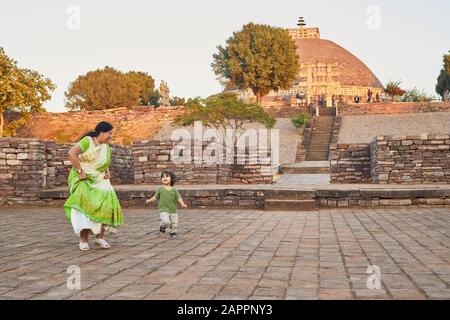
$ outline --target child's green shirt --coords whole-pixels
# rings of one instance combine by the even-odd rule
[[[159,200],[158,207],[160,211],[160,212],[175,213],[176,213],[177,209],[177,202],[181,197],[181,196],[177,189],[173,187],[172,186],[170,190],[166,189],[163,185],[157,189],[155,196]]]

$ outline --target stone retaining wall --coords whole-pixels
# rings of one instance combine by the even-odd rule
[[[271,184],[273,180],[271,157],[269,152],[265,163],[253,164],[248,156],[242,164],[237,163],[238,157],[235,155],[234,164],[208,165],[201,163],[187,163],[177,164],[172,161],[171,151],[177,143],[170,141],[142,141],[134,143],[132,148],[111,145],[112,158],[111,169],[113,184],[160,184],[160,175],[163,170],[172,170],[177,176],[179,184]],[[0,205],[11,204],[44,205],[37,195],[40,190],[67,186],[67,179],[71,166],[67,153],[73,144],[59,144],[52,141],[43,141],[36,138],[0,138]],[[203,143],[204,152],[208,142]]]
[[[291,118],[298,115],[303,113],[306,114],[311,115],[313,110],[315,115],[315,112],[312,107],[306,106],[292,106],[288,107],[264,107],[264,111],[274,118]]]
[[[316,202],[319,207],[330,208],[357,207],[367,208],[390,207],[396,207],[421,206],[425,207],[444,206],[450,205],[450,189],[442,190],[412,190],[390,189],[378,189],[366,190],[362,189],[346,190],[316,190]]]
[[[421,134],[419,135],[393,136],[384,136],[378,137],[372,141],[370,145],[371,161],[371,172],[373,182],[382,184],[393,183],[397,184],[450,183],[450,138],[449,134]]]
[[[68,153],[73,144],[59,144],[52,141],[47,141],[46,144],[47,175],[47,180],[46,187],[49,188],[65,186],[67,185],[67,179],[71,168],[71,164],[68,158]],[[111,182],[114,184],[128,184],[133,183],[133,176],[131,152],[128,148],[114,145],[111,145],[111,163],[110,170],[112,175]]]
[[[46,150],[47,172],[47,182],[46,187],[49,188],[67,186],[67,180],[69,171],[71,167],[71,164],[68,158],[68,152],[72,146],[72,144],[58,144],[53,141],[46,141]]]
[[[9,204],[27,204],[31,203],[38,204],[46,204],[42,200],[41,202],[37,194],[39,190],[46,186],[47,180],[46,144],[38,139],[32,138],[14,139],[0,138],[0,205]]]
[[[120,146],[116,145],[111,145],[111,155],[112,153],[110,169],[111,175],[111,180],[112,184],[132,184],[134,180],[133,161],[132,153],[130,148]]]
[[[185,189],[179,185],[179,191],[189,208],[184,210],[195,208],[253,209],[264,210],[266,199],[272,199],[275,191],[278,196],[286,200],[303,198],[308,193],[312,193],[310,198],[315,200],[317,208],[341,208],[352,207],[375,208],[386,207],[405,208],[413,206],[428,207],[435,207],[450,206],[450,188],[425,188],[420,189],[414,188],[405,189],[391,188],[352,188],[326,189],[322,188],[315,190],[290,190],[286,189],[270,190],[262,188],[212,188],[204,190]],[[146,190],[117,188],[116,191],[121,204],[125,208],[130,207],[151,208],[155,206],[145,205],[145,200],[154,195],[156,186],[149,186]],[[67,196],[67,190],[45,190],[40,192],[40,198],[48,206],[62,206]]]
[[[450,184],[450,134],[443,134],[422,134],[416,135],[382,136],[376,138],[369,144],[331,144],[330,149],[331,183],[364,183],[387,184]]]
[[[330,144],[330,171],[331,183],[371,183],[370,150],[368,144]]]
[[[235,157],[234,164],[215,164],[211,165],[203,163],[198,156],[193,154],[187,159],[186,163],[179,163],[174,160],[174,155],[171,150],[179,150],[175,148],[179,142],[169,141],[144,140],[133,143],[132,150],[134,177],[134,184],[159,184],[161,172],[167,170],[174,172],[177,177],[177,184],[269,184],[273,182],[272,164],[270,160],[266,163],[252,164],[250,158],[246,157],[244,164],[238,164],[236,155]],[[203,154],[210,142],[203,142],[202,147]],[[194,141],[191,145],[191,150],[194,150]],[[200,159],[197,163],[196,159]],[[268,155],[270,159],[270,153]]]
[[[257,190],[233,189],[235,190],[219,189],[217,190],[211,189],[209,190],[180,190],[180,193],[185,203],[191,208],[208,208],[239,209],[264,209],[264,193]],[[130,194],[118,192],[122,207],[150,207],[144,204],[146,199],[154,195],[154,190],[150,190],[145,193],[143,193],[144,197],[140,197],[137,195],[136,197],[130,196]]]
[[[339,109],[339,116],[364,115],[391,114],[415,113],[432,112],[450,112],[450,102],[428,102],[416,103],[412,102],[400,103],[402,102],[394,103],[384,103],[344,104],[340,104]]]

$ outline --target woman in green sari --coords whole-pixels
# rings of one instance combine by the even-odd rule
[[[80,250],[89,250],[88,239],[89,234],[97,235],[95,243],[99,245],[103,248],[108,248],[111,246],[104,240],[104,235],[112,232],[116,234],[116,228],[123,223],[123,216],[122,209],[114,190],[110,182],[110,177],[109,166],[111,161],[110,148],[106,142],[110,140],[113,127],[110,123],[102,121],[96,127],[94,131],[90,132],[69,150],[69,158],[73,166],[69,174],[68,180],[69,186],[69,197],[64,205],[65,213],[69,222],[71,222],[75,233],[79,235],[80,239],[79,246]]]

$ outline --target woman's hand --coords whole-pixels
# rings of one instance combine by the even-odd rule
[[[104,179],[111,179],[111,175],[109,171],[110,170],[106,171],[105,176],[104,174]]]
[[[85,172],[83,171],[82,170],[80,174],[79,172],[79,179],[82,180],[86,180],[88,178]]]

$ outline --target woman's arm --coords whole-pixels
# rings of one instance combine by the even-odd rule
[[[109,168],[110,167],[108,167],[105,173],[104,179],[111,179],[111,174]]]
[[[78,159],[78,155],[82,153],[82,152],[81,148],[77,145],[74,145],[69,151],[68,153],[70,162],[77,171],[81,180],[83,180],[87,179],[87,177],[83,170],[82,171],[81,165]]]

